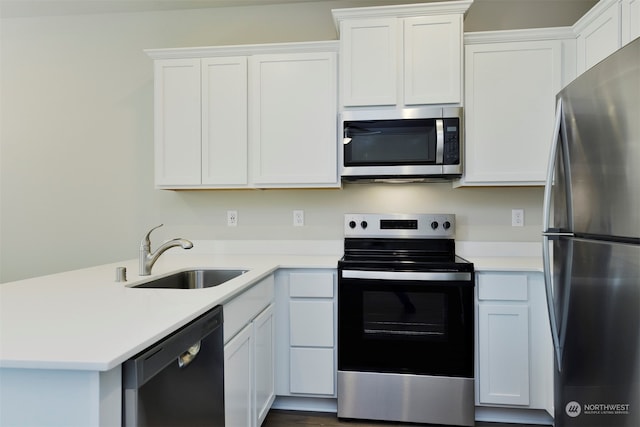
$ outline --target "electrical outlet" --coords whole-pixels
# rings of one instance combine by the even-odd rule
[[[293,226],[304,226],[304,211],[302,210],[294,210],[293,213]]]
[[[512,209],[512,227],[523,227],[524,225],[524,210],[522,209]]]
[[[232,227],[234,227],[238,225],[238,212],[235,210],[231,210],[227,211],[227,226]]]

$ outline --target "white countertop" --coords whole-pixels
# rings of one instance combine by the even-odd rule
[[[245,255],[209,255],[171,256],[168,251],[155,265],[151,276],[138,277],[138,261],[133,260],[3,284],[0,285],[0,368],[63,369],[105,371],[111,369],[211,308],[228,300],[279,268],[336,268],[338,256]],[[187,267],[204,268],[242,268],[248,272],[217,287],[191,290],[169,289],[131,289],[132,285]],[[115,283],[115,271],[118,266],[127,267],[128,282]]]
[[[242,254],[247,244],[229,242],[210,244],[202,240],[197,246],[205,251],[169,251],[160,257],[151,276],[139,277],[137,259],[8,283],[0,284],[0,368],[59,369],[105,371],[115,367],[170,333],[217,305],[227,301],[279,268],[336,268],[340,255],[327,255],[341,252],[341,242],[284,242],[280,247],[292,253],[304,253],[309,255],[290,255],[286,254],[260,255],[274,252],[273,243],[251,242],[254,252]],[[503,253],[500,244],[462,244],[458,247],[463,251],[461,255],[473,263],[477,271],[543,271],[535,246],[525,245],[514,251],[514,244],[503,245],[510,250]],[[217,287],[193,290],[167,289],[131,289],[131,286],[184,268],[228,268],[249,270],[248,272]],[[116,267],[127,267],[128,282],[115,283]],[[290,250],[301,245],[303,249],[296,251]],[[479,256],[489,254],[496,256]]]

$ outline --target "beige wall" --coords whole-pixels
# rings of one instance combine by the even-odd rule
[[[7,281],[136,257],[140,237],[150,226],[163,222],[167,225],[154,235],[154,242],[179,235],[195,239],[342,239],[342,214],[355,211],[452,212],[459,216],[458,240],[536,241],[541,227],[541,188],[453,189],[447,184],[386,186],[350,185],[341,190],[196,191],[190,192],[158,191],[153,188],[152,63],[142,49],[152,48],[336,39],[330,8],[382,3],[350,1],[332,1],[287,5],[261,6],[198,10],[1,19],[0,283]],[[472,30],[506,28],[511,21],[522,27],[529,21],[539,26],[572,24],[593,2],[563,1],[520,1],[512,3],[545,4],[542,8],[523,7],[524,13],[509,11],[502,1],[478,0],[469,13],[467,24]],[[510,208],[525,208],[526,227],[519,229],[510,227]],[[305,209],[306,227],[295,228],[290,225],[292,209]],[[239,227],[232,229],[225,226],[225,212],[229,209],[239,210]]]

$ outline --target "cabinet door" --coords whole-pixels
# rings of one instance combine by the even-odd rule
[[[552,138],[555,106],[555,95],[560,90],[562,71],[560,41],[526,41],[517,42],[472,44],[466,46],[465,101],[465,169],[463,181],[465,185],[544,185],[550,143]]]
[[[528,308],[527,304],[501,304],[481,303],[478,310],[479,324],[479,384],[480,388],[479,403],[486,404],[529,405],[529,331]]]
[[[277,55],[258,55],[251,57],[250,95],[253,110],[251,114],[251,145],[253,182],[261,187],[296,186],[338,186],[337,172],[336,99],[336,53],[301,53]]]
[[[242,186],[247,184],[247,84],[247,57],[202,58],[202,184],[228,186]]]
[[[251,427],[253,418],[252,403],[253,396],[252,391],[253,377],[254,373],[253,368],[253,325],[249,324],[232,339],[226,344],[224,349],[225,361],[224,371],[225,385],[225,424],[228,426],[244,426]]]
[[[201,184],[201,129],[200,112],[201,96],[200,73],[200,59],[168,59],[154,61],[154,97],[155,183],[157,187],[172,186],[197,185]]]
[[[462,15],[458,14],[408,18],[403,20],[404,34],[404,104],[409,105],[422,104],[461,103],[462,41]]]
[[[594,19],[587,26],[580,30],[577,39],[577,70],[579,75],[618,49],[621,45],[621,31],[620,12],[618,2],[611,2],[610,6]]]
[[[274,363],[274,349],[275,332],[274,309],[272,304],[254,320],[255,355],[255,394],[256,426],[260,426],[264,420],[275,398]]]
[[[334,359],[334,353],[333,348],[292,348],[290,355],[290,393],[334,395],[334,380],[335,376]]]
[[[622,0],[622,10],[621,12],[622,20],[621,24],[622,28],[622,44],[624,45],[637,38],[640,37],[640,0]]]
[[[398,30],[397,18],[385,18],[383,19],[361,19],[342,22],[340,32],[341,60],[341,103],[345,106],[385,105],[396,105],[397,99]]]

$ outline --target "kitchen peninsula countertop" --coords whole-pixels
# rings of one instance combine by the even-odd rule
[[[161,257],[153,268],[151,276],[138,276],[138,259],[13,282],[0,284],[0,368],[52,369],[108,371],[215,306],[224,303],[280,268],[336,268],[339,256],[250,255],[172,254],[168,252]],[[190,290],[174,289],[133,289],[132,286],[186,268],[236,268],[249,270],[244,274],[216,287]],[[116,267],[127,267],[128,282],[115,282]]]
[[[205,251],[170,250],[157,261],[150,276],[138,276],[138,260],[136,259],[13,282],[0,284],[0,368],[53,369],[96,371],[108,371],[215,306],[226,302],[280,268],[336,268],[338,259],[342,256],[342,241],[295,243],[296,249],[302,244],[301,250],[290,250],[286,253],[302,253],[310,255],[292,255],[286,254],[260,255],[274,252],[273,242],[253,242],[253,252],[245,255],[235,242],[222,243],[221,247],[203,240],[197,246]],[[476,271],[521,271],[542,272],[542,265],[535,244],[514,244],[508,244],[456,242],[462,256],[474,263]],[[195,290],[167,289],[131,289],[134,285],[187,268],[245,269],[247,273],[215,287]],[[128,282],[115,282],[116,267],[127,267]]]

